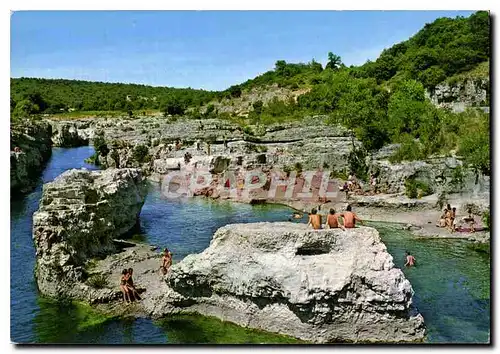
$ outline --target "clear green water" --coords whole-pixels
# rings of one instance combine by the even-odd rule
[[[50,181],[66,169],[82,167],[93,168],[82,161],[93,153],[92,148],[84,147],[71,149],[54,149],[54,153],[45,170],[39,185],[35,191],[19,200],[11,201],[11,340],[18,343],[93,343],[97,344],[222,343],[292,343],[292,339],[243,328],[211,318],[196,316],[173,316],[157,322],[146,319],[126,319],[108,320],[88,309],[75,304],[59,303],[39,297],[33,277],[33,271],[35,254],[31,236],[32,214],[37,208],[41,193],[41,183]],[[490,315],[490,279],[489,256],[469,250],[465,242],[444,240],[418,240],[393,225],[377,223],[372,225],[378,228],[397,266],[401,267],[404,263],[404,252],[407,248],[416,256],[418,267],[403,270],[415,289],[415,302],[425,319],[429,331],[428,342],[487,342],[489,337]],[[171,249],[177,262],[190,253],[200,252],[207,247],[214,231],[221,226],[236,222],[277,221],[287,220],[291,212],[288,208],[280,206],[250,205],[211,201],[200,199],[165,201],[154,187],[148,196],[141,214],[142,239],[149,243]]]

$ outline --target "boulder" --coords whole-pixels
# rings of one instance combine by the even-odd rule
[[[112,240],[126,233],[138,225],[138,217],[146,196],[146,182],[140,171],[135,169],[113,169],[101,171],[93,171],[72,169],[63,173],[52,182],[45,184],[38,211],[33,214],[33,236],[36,249],[36,267],[35,274],[39,290],[42,294],[50,296],[71,296],[77,282],[85,282],[86,275],[83,266],[91,257],[105,256],[117,250]]]
[[[288,335],[313,342],[386,342],[421,341],[425,333],[423,319],[412,303],[413,288],[401,270],[394,266],[393,259],[374,228],[363,227],[344,231],[337,229],[314,231],[301,224],[281,222],[277,223],[264,223],[226,225],[216,232],[208,248],[200,254],[192,254],[173,266],[166,278],[168,285],[167,295],[155,300],[155,308],[152,313],[172,312],[173,307],[213,316],[245,326]]]

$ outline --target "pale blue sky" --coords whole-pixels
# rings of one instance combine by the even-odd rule
[[[329,50],[340,55],[344,63],[358,65],[369,59],[374,60],[383,49],[408,38],[428,23],[439,17],[469,16],[472,11],[20,11],[11,16],[11,76],[77,79],[99,81],[137,83],[159,86],[188,87],[219,90],[244,81],[273,68],[276,61],[282,59],[288,62],[308,62],[313,58],[324,64]]]

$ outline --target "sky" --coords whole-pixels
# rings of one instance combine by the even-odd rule
[[[187,87],[221,91],[232,85],[240,83],[274,68],[276,60],[291,62],[309,62],[313,58],[325,65],[329,51],[341,56],[345,65],[360,65],[368,60],[375,60],[383,49],[407,39],[416,33],[426,24],[440,17],[470,16],[471,11],[18,11],[11,14],[11,77],[59,78],[111,82],[137,83],[156,86]]]

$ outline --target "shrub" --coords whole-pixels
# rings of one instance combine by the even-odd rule
[[[146,162],[147,159],[146,158],[148,155],[149,151],[147,147],[147,146],[141,144],[134,146],[132,157],[133,155],[133,159],[140,163]]]
[[[87,284],[92,287],[97,289],[101,289],[107,287],[108,285],[108,281],[107,277],[103,274],[95,274],[90,276],[87,280]]]
[[[432,194],[432,190],[429,185],[421,181],[419,181],[411,177],[407,178],[405,182],[406,196],[413,199]]]
[[[489,207],[488,210],[483,212],[482,216],[482,220],[485,228],[490,229],[490,216],[491,218]]]
[[[283,168],[283,172],[285,172],[288,178],[288,175],[289,177],[291,170],[292,172],[292,167],[287,165],[284,165]]]
[[[109,148],[108,148],[103,134],[99,134],[94,137],[92,142],[96,153],[101,156],[106,156],[109,152]]]
[[[303,167],[301,163],[300,162],[296,162],[294,165],[294,169],[296,170],[297,174],[299,174],[303,171]]]

